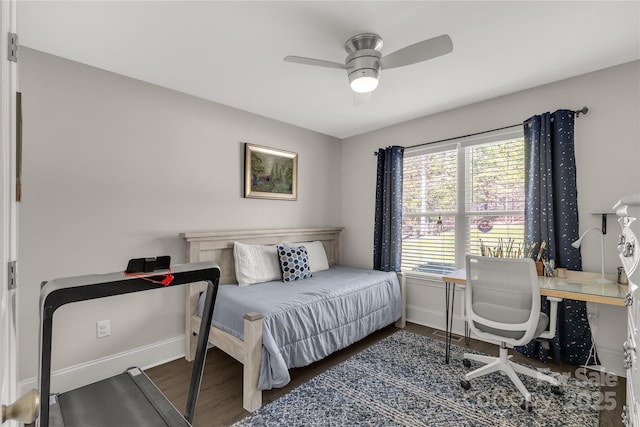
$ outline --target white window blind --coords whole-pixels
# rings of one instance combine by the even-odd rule
[[[402,271],[418,271],[443,274],[452,270],[455,263],[455,246],[458,182],[458,149],[451,149],[415,156],[406,156],[404,160],[403,173],[403,182]]]
[[[488,142],[479,139],[468,141],[455,147],[437,147],[412,153],[405,151],[404,164],[402,247],[402,270],[441,274],[445,274],[463,266],[465,253],[488,254],[507,256],[507,252],[513,256],[522,245],[524,234],[524,142],[522,137]]]
[[[467,170],[465,175],[467,231],[467,254],[514,257],[523,244],[524,234],[524,140],[520,138],[511,140],[466,147]]]

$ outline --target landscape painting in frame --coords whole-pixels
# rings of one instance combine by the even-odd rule
[[[245,198],[257,198],[287,200],[297,200],[297,153],[245,143]]]

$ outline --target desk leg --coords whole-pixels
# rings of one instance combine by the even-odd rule
[[[468,345],[470,344],[470,334],[468,322],[466,316],[466,312],[465,314],[465,344]]]
[[[445,321],[445,363],[448,364],[449,362],[450,349],[451,345],[452,331],[453,311],[454,305],[455,287],[455,283],[451,282],[445,282],[445,297],[446,301],[445,316],[446,316]]]

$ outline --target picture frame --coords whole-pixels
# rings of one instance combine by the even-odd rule
[[[253,198],[283,200],[297,200],[297,190],[298,154],[293,152],[247,143],[245,143],[245,155],[244,198]]]

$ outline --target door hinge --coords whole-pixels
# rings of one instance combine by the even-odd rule
[[[10,261],[8,264],[8,290],[12,290],[16,288],[16,261]]]
[[[8,60],[12,62],[17,62],[18,41],[18,37],[16,33],[8,33]]]

